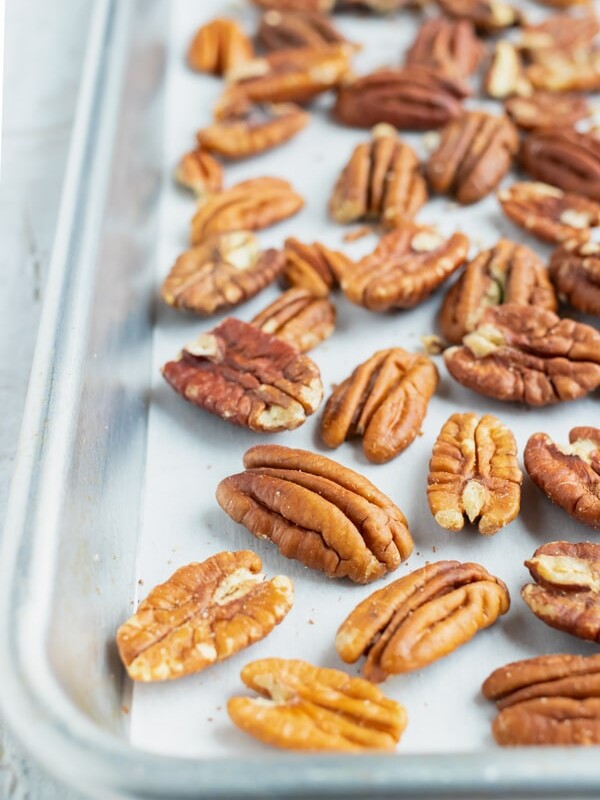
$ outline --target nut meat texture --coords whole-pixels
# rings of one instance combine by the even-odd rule
[[[273,445],[251,447],[244,456],[245,472],[223,479],[217,489],[217,500],[225,512],[258,538],[271,540],[285,557],[296,559],[309,567],[323,571],[328,577],[347,578],[359,583],[369,583],[396,569],[411,553],[413,544],[405,517],[392,501],[364,477],[326,457],[306,451]]]
[[[329,249],[320,243],[305,244],[290,236],[285,242],[284,251],[286,259],[284,275],[289,284],[310,291],[313,295],[321,297],[327,296],[338,283],[337,275],[344,275],[352,261],[344,254]]]
[[[210,153],[198,148],[183,155],[175,170],[174,179],[182,186],[192,191],[200,197],[208,193],[216,193],[221,191],[223,182],[223,167]]]
[[[201,563],[193,563],[179,569],[164,583],[154,588],[140,605],[136,613],[119,628],[116,639],[120,656],[131,679],[145,682],[171,680],[196,672],[225,659],[266,637],[286,616],[293,604],[294,595],[292,581],[283,575],[267,581],[261,571],[261,559],[251,551],[220,552]]]
[[[197,30],[189,46],[187,57],[188,65],[195,70],[221,76],[253,58],[253,45],[235,19],[217,18]]]
[[[316,667],[304,661],[268,658],[247,664],[240,673],[244,684],[259,694],[260,698],[234,697],[228,702],[228,713],[233,722],[245,732],[267,744],[282,748],[304,751],[360,752],[378,750],[394,750],[407,724],[406,710],[398,703],[389,699],[376,687],[361,678],[354,678],[341,671]]]
[[[566,191],[585,196],[600,202],[600,140],[589,133],[581,133],[574,130],[551,128],[553,129],[536,131],[529,135],[522,145],[520,157],[523,169],[536,180],[550,184]]]
[[[502,0],[435,0],[436,4],[446,16],[456,19],[465,19],[471,21],[479,32],[486,34],[496,33],[521,23],[522,17],[517,7],[511,5]]]
[[[285,292],[266,308],[253,318],[251,323],[267,333],[272,334],[296,347],[302,352],[307,352],[329,337],[334,332],[336,317],[335,306],[325,297],[316,297],[305,289],[295,288]]]
[[[588,118],[591,114],[592,110],[587,100],[579,95],[558,95],[554,92],[546,92],[538,91],[527,97],[514,96],[507,99],[505,103],[505,112],[514,124],[519,128],[526,131],[548,128],[573,128],[578,121]]]
[[[576,309],[585,313],[600,316],[600,245],[595,242],[584,242],[571,240],[555,250],[549,264],[549,273],[560,298]]]
[[[416,570],[370,595],[353,610],[339,628],[336,637],[336,650],[344,662],[352,664],[365,654],[366,658],[362,671],[365,678],[374,682],[381,682],[391,675],[417,670],[445,656],[472,639],[478,631],[493,624],[497,618],[508,610],[510,603],[509,593],[504,583],[477,564],[452,561],[438,561]]]
[[[479,416],[473,413],[454,413],[444,425],[435,443],[429,467],[427,495],[431,512],[439,526],[452,531],[462,530],[466,516],[471,523],[478,521],[479,532],[485,535],[493,534],[514,520],[520,511],[522,474],[518,463],[516,442],[510,429],[492,415]]]
[[[483,55],[483,45],[476,35],[472,23],[467,20],[454,21],[442,17],[425,20],[421,25],[414,42],[406,53],[405,65],[420,64],[432,67],[449,76],[455,76],[459,78],[467,78],[476,71]]]
[[[346,42],[345,38],[335,27],[328,16],[317,11],[285,11],[271,10],[264,14],[261,19],[257,35],[258,42],[268,51],[299,47],[322,47],[327,45]]]

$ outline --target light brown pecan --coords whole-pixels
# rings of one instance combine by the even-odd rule
[[[388,227],[394,227],[408,219],[412,219],[427,199],[427,187],[420,171],[419,159],[413,149],[398,138],[394,128],[386,124],[380,124],[373,129],[371,141],[357,145],[337,181],[329,202],[329,213],[335,221],[345,224],[373,218]]]
[[[351,375],[335,388],[327,402],[321,422],[321,437],[329,447],[336,448],[347,439],[356,436],[362,437],[365,456],[375,463],[382,463],[391,459],[407,448],[418,434],[427,411],[429,400],[437,388],[439,377],[436,367],[430,359],[422,355],[409,353],[399,347],[377,352],[365,362],[357,367]]]
[[[526,78],[535,89],[556,92],[594,92],[600,90],[600,50],[590,49],[572,51],[542,50],[536,53],[535,63],[526,68],[525,73]]]
[[[172,388],[190,402],[234,424],[260,432],[273,432],[298,428],[318,408],[323,392],[319,370],[312,360],[287,343],[250,325],[229,317],[213,330],[198,337],[196,341],[186,346],[175,361],[166,362],[162,370],[163,375]]]
[[[448,16],[455,19],[465,19],[471,21],[477,30],[485,34],[494,33],[521,24],[523,20],[522,15],[518,8],[507,3],[502,0],[434,0],[439,8]]]
[[[351,677],[341,671],[316,667],[304,661],[269,658],[247,664],[241,672],[242,681],[261,696],[257,699],[246,697],[233,697],[228,703],[228,713],[234,724],[250,735],[269,745],[292,750],[315,751],[361,752],[376,750],[394,750],[407,724],[406,710],[398,703],[389,699],[378,689],[363,679]]]
[[[439,561],[427,565],[371,594],[354,609],[338,629],[335,642],[337,652],[345,663],[353,663],[366,654],[362,672],[366,679],[380,683],[391,675],[417,670],[447,655],[470,640],[478,631],[493,624],[499,616],[507,612],[510,604],[509,594],[505,584],[478,564],[453,561]]]
[[[272,334],[296,347],[302,352],[307,352],[329,337],[334,332],[336,317],[335,307],[327,298],[314,296],[307,289],[294,288],[288,290],[251,320],[251,324],[255,325],[265,332]]]
[[[542,746],[561,746],[570,745],[587,746],[600,744],[600,697],[594,697],[578,700],[562,697],[542,698],[521,703],[501,711],[493,722],[492,730],[496,742],[503,746],[521,746],[525,745]]]
[[[203,149],[199,148],[183,155],[176,168],[174,177],[179,184],[189,189],[199,196],[221,191],[223,182],[223,169],[221,165],[216,159]]]
[[[538,130],[527,137],[521,148],[521,163],[525,171],[533,178],[558,187],[564,190],[589,197],[600,202],[600,140],[594,136],[567,129]]]
[[[505,101],[505,112],[516,126],[527,131],[546,128],[573,128],[578,121],[588,118],[592,112],[588,102],[585,98],[577,95],[562,94],[558,95],[552,92],[535,92],[527,97],[512,97]]]
[[[549,264],[549,273],[558,293],[560,299],[582,312],[600,316],[600,244],[593,242],[584,242],[571,240],[555,250]],[[593,224],[600,224],[600,219],[596,217]],[[595,213],[598,214],[600,207],[596,206]]]
[[[487,309],[475,330],[463,338],[463,347],[452,347],[444,352],[444,359],[449,372],[458,382],[479,393],[499,400],[520,402],[534,406],[541,406],[579,398],[600,387],[600,333],[590,326],[567,319],[561,319],[552,312],[530,306],[507,304]]]
[[[245,472],[223,479],[217,489],[217,500],[226,513],[244,526],[257,538],[271,540],[285,557],[297,559],[307,566],[324,572],[327,576],[339,578],[347,577],[358,583],[369,583],[396,569],[411,553],[413,544],[405,517],[397,507],[366,478],[328,458],[311,452],[272,445],[252,447],[244,456]]]
[[[590,4],[590,0],[538,0],[543,4],[550,7],[563,9],[577,6],[586,5]]]
[[[145,682],[171,680],[202,670],[233,655],[267,636],[285,617],[292,606],[294,597],[293,584],[289,578],[281,575],[267,581],[261,571],[261,558],[251,551],[220,552],[201,563],[193,563],[179,569],[164,583],[154,588],[139,606],[137,612],[118,629],[116,639],[120,656],[131,679]]]
[[[483,55],[483,44],[476,36],[472,23],[467,20],[454,21],[443,18],[433,18],[425,21],[420,27],[416,38],[406,54],[405,64],[423,64],[438,69],[444,74],[465,78],[471,76],[477,69]]]
[[[284,251],[286,262],[283,275],[292,286],[306,289],[315,296],[324,297],[328,295],[330,290],[336,286],[338,282],[336,275],[344,273],[351,263],[350,259],[342,253],[331,250],[320,243],[305,244],[290,236],[285,242]]]
[[[498,193],[498,198],[504,212],[515,224],[542,240],[557,243],[569,240],[587,241],[590,236],[590,229],[600,224],[600,204],[590,199],[571,193],[566,193],[555,187],[540,182],[519,182]]]
[[[433,228],[406,222],[382,238],[374,251],[356,263],[345,266],[344,274],[337,275],[342,289],[349,301],[375,311],[384,311],[394,308],[411,308],[423,301],[445,280],[463,264],[468,254],[469,241],[463,233],[455,233],[447,240]]]
[[[193,245],[200,244],[212,234],[230,231],[263,229],[292,216],[300,210],[304,204],[303,198],[293,190],[292,186],[286,181],[278,178],[265,177],[247,180],[217,194],[209,195],[200,199],[196,212],[191,221],[191,241]]]
[[[197,30],[190,44],[187,55],[188,64],[192,69],[217,75],[224,75],[232,69],[251,59],[254,55],[252,43],[235,20],[223,18],[217,18]]]
[[[169,305],[179,309],[185,309],[200,314],[211,314],[236,305],[249,299],[275,280],[284,268],[285,259],[282,253],[272,248],[261,252],[258,239],[249,231],[236,231],[207,237],[202,243],[179,256],[161,288],[162,299]]]
[[[530,95],[532,90],[526,78],[520,55],[514,44],[507,40],[502,39],[495,44],[493,54],[485,74],[483,83],[486,94],[494,99],[503,99],[515,95]]]
[[[287,11],[269,10],[262,16],[257,35],[258,42],[268,51],[301,47],[320,47],[332,44],[347,42],[346,38],[338,31],[328,16],[317,11]]]
[[[524,453],[525,466],[534,483],[555,503],[580,522],[595,528],[600,528],[600,428],[578,426],[572,429],[569,435],[570,444],[561,446],[554,443],[549,436],[543,433],[536,433],[529,438]]]
[[[537,307],[554,311],[558,308],[554,290],[542,261],[532,249],[502,238],[493,248],[483,251],[468,263],[458,279],[450,288],[444,298],[439,316],[439,324],[443,335],[450,343],[460,343],[464,335],[475,329],[487,307],[508,303]]]
[[[569,52],[589,47],[600,32],[600,22],[594,13],[591,11],[579,16],[559,14],[547,18],[539,24],[528,24],[523,27],[518,45],[529,57],[534,58],[541,50],[553,50],[565,52]]]
[[[493,415],[479,416],[473,413],[455,413],[445,423],[434,445],[429,467],[427,495],[431,512],[439,526],[452,531],[462,531],[466,516],[471,523],[478,521],[479,532],[485,535],[494,534],[515,519],[520,511],[522,474],[518,463],[516,442],[509,428]]]
[[[327,13],[332,11],[337,0],[250,0],[257,6],[263,9],[271,9],[279,11],[297,11],[320,12]]]
[[[511,166],[512,159],[518,149],[518,133],[506,117],[496,117],[481,111],[465,112],[459,119],[450,122],[442,131],[439,146],[431,155],[426,166],[426,173],[429,184],[438,193],[454,195],[461,204],[474,203],[489,194],[498,184]]]
[[[462,101],[469,93],[469,89],[463,81],[421,64],[415,64],[399,69],[382,69],[345,84],[340,88],[333,113],[337,120],[346,125],[368,129],[379,123],[387,123],[399,129],[416,130],[427,130],[441,127],[462,113]]]

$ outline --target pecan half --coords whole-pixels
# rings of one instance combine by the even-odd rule
[[[201,244],[210,234],[242,230],[259,230],[275,224],[297,213],[304,204],[303,198],[293,190],[292,186],[286,181],[278,178],[265,177],[247,180],[219,193],[201,198],[194,216],[191,221],[191,241],[192,245]]]
[[[316,297],[304,288],[294,288],[285,292],[265,309],[252,319],[251,324],[255,325],[265,332],[272,334],[305,352],[310,350],[329,337],[334,332],[336,317],[335,306],[325,297]]]
[[[541,406],[579,398],[600,387],[600,333],[590,326],[567,319],[561,319],[552,312],[530,306],[507,304],[486,310],[480,321],[479,327],[463,338],[463,347],[451,347],[444,352],[444,359],[449,372],[458,382],[479,393],[499,400],[520,402],[534,406]]]
[[[521,151],[521,163],[525,171],[533,178],[558,187],[564,190],[589,197],[600,202],[600,140],[591,134],[585,134],[570,130],[551,129],[533,132],[524,142]]]
[[[228,704],[228,713],[234,724],[250,735],[269,745],[293,750],[354,752],[394,749],[407,725],[406,711],[400,704],[387,698],[379,689],[363,679],[351,677],[341,671],[316,667],[304,661],[269,658],[246,664],[241,673],[242,682],[261,696],[257,699],[246,697],[233,697]]]
[[[390,675],[417,670],[447,655],[470,640],[478,631],[493,624],[499,616],[507,612],[510,604],[509,594],[505,584],[478,564],[453,561],[439,561],[425,566],[371,594],[354,609],[338,629],[335,642],[337,652],[345,663],[353,663],[366,654],[362,672],[366,679],[380,683]]]
[[[566,193],[555,187],[539,182],[519,182],[498,193],[498,198],[505,214],[520,227],[542,240],[557,243],[578,239],[579,242],[589,240],[591,228],[600,224],[600,204],[590,199],[571,193]]]
[[[594,92],[600,90],[600,51],[591,48],[574,51],[541,50],[537,53],[535,63],[526,68],[525,72],[526,78],[535,89],[556,92],[569,92],[573,91]]]
[[[406,8],[420,8],[420,0],[338,0],[335,4],[335,11],[361,12],[368,12],[376,14],[385,15]]]
[[[450,343],[459,343],[464,335],[475,329],[487,307],[508,303],[537,307],[553,311],[557,309],[557,302],[554,290],[542,261],[532,249],[502,238],[493,248],[483,251],[468,263],[458,279],[450,288],[444,298],[439,316],[439,325],[444,336]]]
[[[305,244],[290,236],[285,242],[284,252],[286,259],[286,265],[284,269],[284,276],[292,286],[304,288],[316,296],[325,297],[338,283],[337,275],[343,275],[352,263],[350,259],[342,253],[330,250],[320,243]]]
[[[472,23],[467,20],[454,21],[443,18],[433,18],[425,21],[420,27],[416,38],[406,54],[405,65],[421,64],[435,68],[447,75],[467,78],[476,71],[483,55],[483,45],[476,35]]]
[[[552,92],[535,92],[527,97],[512,97],[505,101],[505,112],[516,126],[525,131],[547,128],[573,128],[578,121],[588,118],[592,113],[588,102],[583,96],[564,94],[558,95]]]
[[[254,55],[252,43],[235,20],[223,18],[217,18],[197,30],[190,44],[187,55],[187,62],[192,69],[217,75],[224,75],[232,69],[251,59]]]
[[[479,532],[485,535],[494,534],[515,519],[520,511],[522,474],[518,463],[516,442],[509,428],[492,415],[479,416],[473,413],[455,413],[445,423],[434,445],[429,467],[427,495],[431,512],[439,526],[452,531],[462,530],[466,516],[471,523],[478,521]]]
[[[565,52],[569,52],[589,47],[600,32],[600,23],[593,11],[576,16],[557,14],[547,18],[541,23],[532,25],[528,24],[523,27],[518,45],[529,57],[535,58],[538,53],[543,50],[553,50]]]
[[[162,299],[169,305],[179,309],[190,310],[200,314],[212,314],[248,300],[272,282],[282,272],[285,262],[284,256],[277,250],[271,249],[261,252],[258,241],[254,235],[247,231],[236,231],[210,236],[199,245],[179,256],[161,288]]]
[[[181,185],[189,189],[199,196],[209,193],[217,193],[222,190],[223,178],[223,169],[220,163],[204,149],[199,148],[183,155],[176,168],[174,175],[176,181]]]
[[[371,141],[357,145],[337,181],[329,202],[329,212],[333,219],[342,224],[350,223],[365,219],[379,219],[385,226],[394,227],[407,219],[412,219],[427,199],[427,188],[419,169],[419,160],[413,149],[398,138],[395,129],[385,123],[373,128]]]
[[[518,135],[513,125],[504,117],[496,117],[480,111],[471,111],[464,114],[458,119],[451,122],[442,130],[439,146],[431,155],[426,166],[426,176],[431,187],[438,193],[453,195],[462,204],[474,203],[489,194],[498,184],[511,166],[512,159],[518,149]]]
[[[532,558],[524,562],[536,583],[524,585],[520,595],[534,614],[546,624],[580,638],[600,643],[600,545],[587,542],[574,544],[560,541],[546,544],[536,550]]]
[[[327,402],[321,422],[321,438],[330,447],[335,448],[354,435],[362,437],[365,456],[373,462],[382,463],[391,459],[407,448],[418,434],[427,411],[429,400],[437,388],[439,377],[436,367],[430,359],[422,355],[409,353],[401,348],[394,348],[378,352],[354,370],[351,375],[335,388]]]
[[[600,528],[600,429],[591,427],[575,427],[569,433],[569,446],[560,446],[554,443],[549,436],[543,433],[536,433],[529,438],[524,453],[525,466],[534,483],[555,503],[580,522],[595,528]]]
[[[217,500],[227,514],[242,524],[256,537],[271,540],[285,557],[299,560],[307,566],[322,571],[330,577],[347,577],[358,583],[368,583],[396,569],[411,553],[413,544],[406,520],[400,510],[366,478],[326,457],[306,451],[273,445],[251,447],[244,456],[245,472],[224,479],[217,488]]]
[[[118,629],[116,639],[120,657],[131,679],[144,682],[171,680],[202,670],[233,655],[267,636],[285,617],[292,606],[294,597],[293,584],[289,578],[281,575],[267,581],[261,571],[261,558],[251,551],[220,552],[201,563],[193,563],[179,569],[164,583],[154,588],[139,606],[137,612]]]
[[[305,47],[321,47],[332,44],[347,42],[346,38],[338,31],[326,14],[315,11],[282,11],[272,10],[266,12],[261,19],[257,35],[258,42],[266,49],[270,51],[290,48]]]
[[[448,16],[455,19],[465,19],[471,21],[477,30],[485,34],[494,33],[521,24],[523,20],[521,12],[515,7],[501,0],[435,0],[437,6]]]
[[[549,263],[549,273],[560,298],[578,310],[586,313],[600,316],[600,245],[592,242],[568,241],[554,252]],[[594,204],[595,208],[589,212],[598,214],[600,207]],[[597,215],[593,224],[600,224],[600,220]]]
[[[411,308],[423,301],[445,280],[465,262],[470,242],[464,234],[456,233],[446,240],[435,229],[407,222],[382,238],[374,251],[357,262],[346,266],[344,273],[338,276],[343,293],[352,302],[374,311],[384,311],[394,308]]]
[[[229,317],[210,332],[203,334],[181,352],[177,360],[166,363],[161,372],[172,388],[190,402],[232,423],[260,432],[271,432],[296,429],[317,409],[322,397],[323,390],[318,367],[306,356],[300,355],[296,348],[253,326]]]
[[[494,99],[503,99],[515,95],[527,95],[531,93],[531,87],[525,76],[524,69],[519,52],[513,43],[503,39],[496,43],[494,49],[491,60],[485,74],[483,83],[486,94]]]
[[[279,11],[311,11],[327,13],[332,11],[337,0],[250,0],[253,4],[263,9],[273,9]]]
[[[346,125],[368,129],[379,123],[385,122],[399,129],[425,130],[441,127],[462,113],[462,101],[469,93],[468,87],[459,79],[447,76],[435,69],[419,64],[415,64],[399,69],[381,69],[343,85],[339,90],[333,113],[337,120]]]

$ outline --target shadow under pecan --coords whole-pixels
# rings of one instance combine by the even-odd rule
[[[221,191],[223,182],[223,169],[221,165],[216,159],[203,149],[197,148],[196,150],[186,153],[180,160],[175,170],[174,177],[179,184],[193,192],[200,197],[206,194],[217,193]]]
[[[221,76],[252,58],[254,54],[252,43],[243,30],[235,20],[224,18],[217,18],[197,30],[189,46],[187,57],[188,65],[195,70]]]
[[[486,196],[496,187],[511,166],[512,159],[518,149],[518,135],[513,125],[504,117],[496,117],[481,111],[469,111],[450,123],[442,130],[439,146],[431,155],[426,165],[426,175],[431,188],[437,193],[454,195],[461,204],[474,203]]]
[[[444,352],[444,360],[452,377],[465,386],[481,394],[503,401],[519,402],[534,406],[543,406],[582,397],[600,386],[600,333],[590,326],[568,319],[561,319],[554,313],[533,307],[508,304],[486,310],[480,321],[479,327],[463,338],[463,347],[451,347]]]
[[[268,658],[246,664],[241,673],[242,682],[261,696],[257,699],[246,697],[233,697],[228,703],[228,715],[238,727],[266,744],[288,749],[306,751],[362,752],[376,750],[394,750],[407,724],[406,710],[398,703],[389,699],[378,689],[363,679],[351,677],[341,671],[316,667],[304,661]]]
[[[549,273],[560,299],[566,302],[577,310],[590,314],[600,316],[600,244],[593,242],[584,242],[571,240],[555,250],[550,260],[549,267]],[[600,205],[588,201],[592,206],[589,214],[596,213],[593,222],[594,226],[600,224]]]
[[[527,97],[510,97],[504,104],[506,114],[517,127],[526,131],[537,130],[547,128],[573,128],[576,123],[591,116],[592,110],[586,98],[578,95],[563,94],[559,95],[553,92],[538,91]]]
[[[493,248],[483,251],[468,263],[458,279],[446,293],[439,314],[439,324],[443,335],[450,343],[460,343],[464,335],[474,330],[488,307],[509,303],[555,311],[558,305],[554,290],[543,263],[534,251],[527,247],[502,238]]]
[[[534,58],[539,51],[548,50],[567,52],[579,50],[592,44],[600,32],[600,23],[594,12],[591,10],[579,16],[558,14],[549,17],[538,24],[528,24],[523,26],[518,44],[519,48],[527,54],[530,58]]]
[[[295,238],[291,237],[285,240],[284,251],[286,262],[283,275],[292,286],[306,289],[313,295],[323,297],[328,295],[330,291],[338,284],[338,276],[343,276],[350,267],[352,263],[350,259],[342,253],[331,250],[320,243],[304,244]]]
[[[600,529],[600,429],[592,427],[575,427],[569,432],[569,445],[560,446],[554,443],[548,435],[543,433],[536,433],[529,438],[524,453],[525,466],[534,483],[555,503],[581,523]]]
[[[449,654],[472,639],[479,630],[490,626],[508,610],[511,600],[505,584],[478,564],[453,561],[439,561],[427,565],[371,594],[353,610],[338,629],[335,642],[337,652],[345,663],[354,663],[362,656],[367,656],[361,672],[366,679],[379,683],[392,675],[420,669]]]
[[[335,306],[325,297],[318,297],[301,288],[294,288],[285,292],[266,308],[253,318],[251,323],[267,333],[272,334],[296,347],[302,352],[307,352],[328,338],[334,331],[336,319]]]
[[[472,23],[467,20],[452,21],[442,17],[430,19],[422,23],[411,46],[406,53],[405,65],[422,64],[438,69],[444,74],[464,78],[471,76],[477,69],[483,55],[483,45],[476,35]]]
[[[267,581],[261,571],[261,559],[251,551],[220,552],[201,563],[193,563],[179,569],[164,583],[154,588],[139,606],[137,612],[118,629],[116,639],[120,656],[131,679],[145,682],[171,680],[202,670],[233,655],[267,636],[285,617],[292,606],[294,597],[293,584],[289,578],[281,575]]]
[[[366,457],[376,463],[383,463],[393,458],[408,447],[419,433],[428,408],[429,401],[437,387],[439,379],[437,369],[431,360],[425,356],[407,352],[399,347],[380,351],[355,369],[351,376],[336,387],[327,402],[321,421],[321,438],[330,447],[335,448],[351,437],[361,436]]]
[[[470,21],[478,31],[484,34],[492,34],[514,26],[520,25],[524,19],[518,8],[507,3],[502,0],[435,0],[437,6],[449,17],[455,19],[465,19]]]
[[[551,129],[536,131],[529,135],[522,144],[520,158],[522,167],[531,177],[570,192],[586,196],[600,202],[600,139],[590,134],[579,133],[573,130]]]
[[[231,423],[259,432],[273,432],[298,428],[316,410],[322,398],[323,390],[319,370],[312,360],[287,343],[248,324],[228,317],[217,327],[184,348],[177,359],[166,363],[162,369],[163,375],[172,388],[190,402]]]
[[[180,255],[162,285],[161,297],[169,306],[209,315],[246,301],[274,281],[284,268],[285,260],[282,253],[274,249],[262,251],[255,236],[247,231],[235,231],[208,237],[199,245]]]
[[[434,445],[429,467],[427,494],[430,510],[439,526],[452,531],[463,530],[466,516],[471,523],[478,521],[479,532],[485,535],[493,535],[516,518],[520,510],[522,473],[518,463],[516,441],[509,428],[492,415],[479,416],[473,413],[455,413],[445,423]]]
[[[600,90],[600,51],[592,48],[574,51],[542,50],[535,55],[535,62],[526,68],[525,72],[526,78],[535,89],[553,92],[594,92]]]
[[[332,44],[348,42],[346,38],[340,33],[326,14],[311,10],[299,11],[287,11],[269,10],[262,16],[257,35],[258,42],[268,51],[302,47],[322,47]]]
[[[406,222],[382,238],[375,250],[357,262],[348,264],[343,275],[338,276],[343,291],[348,300],[371,310],[380,312],[395,308],[412,308],[424,300],[445,280],[462,265],[467,257],[469,242],[464,234],[456,233],[446,240],[433,228]]]
[[[258,538],[271,540],[285,557],[295,559],[309,567],[322,571],[329,577],[341,578],[347,577],[358,583],[369,583],[396,569],[411,553],[413,544],[405,517],[397,507],[366,478],[328,458],[311,452],[272,445],[252,447],[244,456],[245,472],[223,479],[217,489],[217,500],[224,511]]]
[[[394,128],[386,124],[380,124],[373,129],[371,141],[357,145],[337,181],[329,202],[329,213],[335,221],[344,224],[366,219],[379,220],[385,227],[394,227],[412,218],[427,200],[426,184],[420,172],[419,160],[413,149],[398,138]]]

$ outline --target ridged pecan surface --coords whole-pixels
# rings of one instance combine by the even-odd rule
[[[535,58],[540,51],[549,50],[568,52],[584,49],[591,45],[600,32],[600,22],[591,9],[588,13],[577,15],[558,14],[548,17],[538,24],[527,24],[522,29],[518,45],[530,58]]]
[[[331,44],[347,42],[346,38],[339,32],[326,14],[316,11],[285,11],[269,10],[262,16],[257,35],[258,42],[268,51],[298,47],[321,47]]]
[[[466,78],[472,75],[477,69],[483,54],[483,45],[476,35],[472,23],[467,20],[454,21],[443,18],[433,18],[425,21],[419,28],[417,36],[406,54],[405,64],[424,64],[440,70],[444,74]]]
[[[526,97],[511,97],[505,101],[505,112],[514,124],[519,128],[526,131],[548,128],[573,128],[577,122],[591,116],[592,110],[587,100],[579,95],[562,94],[558,95],[553,92],[538,91]]]
[[[448,16],[455,19],[465,19],[471,21],[478,31],[485,33],[494,33],[521,24],[522,16],[518,8],[507,3],[502,0],[434,0],[439,8]]]
[[[600,245],[595,242],[586,242],[576,241],[572,239],[554,251],[549,264],[549,273],[560,298],[578,310],[590,314],[600,316]],[[588,215],[595,214],[593,221],[594,226],[600,224],[600,206],[594,202]]]
[[[600,90],[600,51],[590,48],[572,52],[556,50],[540,50],[535,57],[535,62],[525,69],[526,78],[535,89],[553,92],[594,92]]]
[[[235,20],[223,18],[217,18],[197,30],[188,48],[187,59],[189,66],[198,71],[210,73],[221,76],[250,59],[254,56],[252,43]]]
[[[351,265],[350,259],[342,253],[331,250],[318,242],[307,244],[301,242],[295,238],[291,237],[285,240],[284,252],[286,263],[284,270],[284,275],[287,281],[293,286],[306,289],[316,296],[326,296],[338,283],[338,275],[343,275]]]
[[[221,191],[223,182],[223,169],[221,165],[211,154],[200,148],[198,148],[185,154],[180,160],[175,170],[174,179],[181,185],[189,189],[199,196]]]
[[[521,151],[521,162],[524,170],[533,178],[558,187],[566,191],[586,196],[600,202],[600,140],[592,135],[566,129],[551,129],[533,132],[524,142]]]
[[[266,308],[253,318],[251,322],[265,332],[272,334],[296,347],[302,352],[307,352],[329,337],[334,332],[336,317],[335,306],[325,297],[315,296],[305,289],[295,288],[285,292]]]

